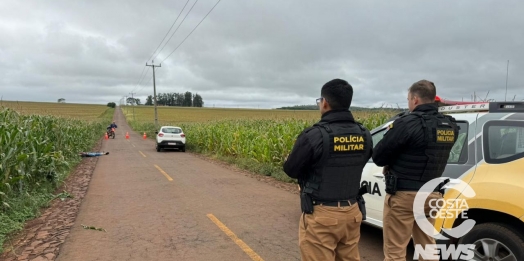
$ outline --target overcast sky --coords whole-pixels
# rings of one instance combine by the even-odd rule
[[[146,96],[153,93],[152,71],[145,64],[158,46],[185,5],[185,9],[162,45],[171,37],[171,33],[180,25],[178,30],[160,53],[154,55],[156,64],[163,60],[161,67],[156,69],[157,93],[190,91],[202,95],[206,106],[270,108],[300,104],[314,104],[324,83],[334,78],[346,79],[354,88],[353,106],[406,106],[406,90],[413,82],[423,79],[434,81],[437,87],[437,94],[448,99],[469,100],[474,92],[483,99],[490,90],[488,99],[505,100],[507,59],[509,63],[508,99],[524,100],[524,0],[405,1],[295,0],[280,1],[254,0],[244,1],[222,0],[194,32],[171,56],[167,57],[212,8],[218,0],[199,0],[185,20],[180,24],[196,0],[155,0],[147,1],[129,0],[107,1],[95,0],[83,1],[59,0],[39,1],[1,0],[0,5],[0,94],[3,100],[55,101],[61,97],[72,103],[98,103],[117,102],[132,91],[144,102]],[[143,71],[146,77],[137,85]]]

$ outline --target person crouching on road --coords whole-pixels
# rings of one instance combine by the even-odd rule
[[[353,87],[345,81],[340,79],[335,79],[326,83],[321,90],[321,97],[316,100],[322,115],[320,121],[302,132],[298,137],[290,154],[286,160],[283,167],[284,171],[289,177],[298,179],[300,187],[302,214],[299,225],[299,244],[301,255],[303,261],[325,261],[344,260],[355,261],[360,260],[358,245],[360,237],[360,228],[363,216],[356,201],[359,191],[362,172],[365,165],[372,156],[372,142],[370,131],[355,121],[352,114],[349,110],[353,94]]]
[[[435,102],[436,88],[432,81],[422,80],[413,84],[408,90],[408,105],[410,113],[403,116],[394,121],[380,142],[375,146],[372,157],[374,162],[377,166],[384,166],[387,194],[385,198],[383,216],[383,233],[385,261],[406,261],[406,248],[412,236],[415,245],[420,244],[426,250],[426,246],[435,245],[435,239],[423,231],[415,220],[413,207],[416,194],[426,182],[441,177],[446,166],[450,151],[458,134],[458,129],[454,117],[446,116],[438,112],[438,107]],[[428,201],[442,198],[441,194],[436,191],[430,193],[424,207],[424,212],[429,212],[430,208]],[[433,226],[435,221],[432,217],[427,219]]]

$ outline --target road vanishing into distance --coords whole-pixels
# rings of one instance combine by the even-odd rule
[[[110,155],[100,157],[74,225],[56,260],[63,261],[80,260],[84,261],[121,260],[264,260],[268,261],[301,260],[298,245],[298,224],[301,213],[298,195],[267,182],[261,181],[188,152],[168,151],[156,152],[154,140],[146,140],[131,130],[120,110],[116,110],[115,117],[118,127],[116,139],[103,140],[102,151],[109,151]],[[360,251],[362,261],[383,261],[382,230],[364,225],[361,230]],[[81,223],[103,228],[108,232],[82,229]],[[408,250],[408,261],[413,255],[412,245]],[[130,139],[125,139],[125,132],[130,133]]]

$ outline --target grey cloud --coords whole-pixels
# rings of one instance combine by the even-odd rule
[[[519,72],[523,68],[524,20],[521,15],[524,4],[519,0],[497,1],[299,1],[222,1],[186,42],[157,69],[157,92],[197,92],[203,96],[206,105],[215,104],[244,107],[271,107],[313,103],[324,83],[334,78],[346,78],[355,88],[354,106],[406,105],[406,90],[415,80],[426,79],[434,81],[441,96],[451,99],[469,99],[474,92],[484,97],[489,90],[489,98],[503,100],[505,94],[506,60],[510,60],[508,98],[520,100],[524,79]],[[28,99],[54,101],[60,93],[78,102],[115,102],[133,90],[142,99],[153,92],[150,68],[141,84],[136,86],[145,64],[186,1],[62,1],[24,3],[19,1],[3,1],[0,5],[0,94],[6,99]],[[185,37],[216,2],[199,1],[171,41],[155,59],[155,63],[162,61]],[[195,1],[191,0],[175,28]]]

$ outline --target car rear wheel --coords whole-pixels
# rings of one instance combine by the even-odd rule
[[[459,240],[459,244],[470,244],[474,245],[474,256],[472,260],[494,260],[517,261],[524,260],[524,240],[522,235],[518,234],[515,229],[507,225],[496,223],[484,223],[476,226],[467,234]]]
[[[157,143],[156,147],[156,151],[159,152],[161,151],[161,148]]]
[[[181,152],[185,152],[185,146],[183,146],[182,148],[181,146],[181,150],[180,148]]]

